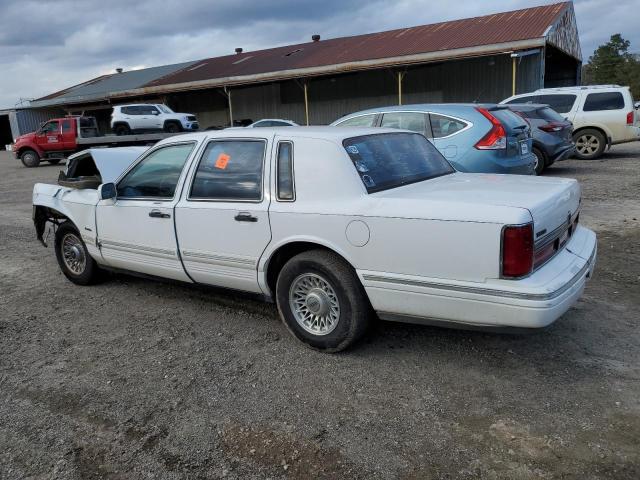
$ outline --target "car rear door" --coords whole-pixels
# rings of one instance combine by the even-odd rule
[[[69,118],[62,121],[62,141],[64,150],[71,150],[75,149],[76,145],[76,119]]]
[[[429,114],[432,141],[436,147],[448,160],[453,161],[463,156],[469,148],[473,147],[473,142],[470,141],[464,133],[470,128],[471,123],[458,117],[433,112]]]
[[[188,161],[196,146],[196,142],[179,142],[160,146],[150,151],[117,182],[117,199],[100,200],[96,209],[96,219],[98,243],[103,259],[109,266],[161,277],[185,281],[190,281],[183,268],[178,251],[174,222],[174,208],[178,201],[186,173]]]
[[[633,106],[629,104],[628,109],[625,104],[625,99],[622,92],[618,91],[600,91],[587,93],[580,109],[577,114],[577,123],[584,125],[601,125],[607,128],[613,142],[619,141],[627,139],[627,116],[628,112],[633,111]]]
[[[270,164],[267,160],[271,141],[258,135],[254,138],[217,138],[210,140],[192,168],[182,198],[176,207],[176,229],[184,266],[190,277],[196,282],[258,293],[263,292],[258,284],[257,267],[260,258],[271,239],[268,211],[270,200],[268,185],[263,179],[269,178]]]

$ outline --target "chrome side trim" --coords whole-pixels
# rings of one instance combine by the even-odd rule
[[[528,300],[534,300],[543,301],[555,299],[573,287],[582,277],[590,267],[590,262],[586,262],[584,266],[571,279],[571,280],[555,291],[546,293],[525,293],[494,289],[479,287],[455,285],[415,280],[409,280],[366,274],[362,276],[365,281],[378,282],[406,286],[437,289],[442,290],[500,297]]]
[[[256,261],[252,259],[225,256],[221,255],[209,254],[198,252],[184,250],[181,252],[184,261],[199,263],[215,264],[216,265],[230,263],[234,264],[241,268],[250,269],[255,269],[256,265]]]
[[[175,250],[164,249],[153,247],[144,246],[120,242],[108,240],[100,240],[100,247],[107,247],[115,250],[119,250],[129,252],[154,256],[165,256],[176,257],[177,255]]]

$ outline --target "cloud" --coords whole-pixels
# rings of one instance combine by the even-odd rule
[[[401,0],[393,2],[386,0],[272,0],[268,2],[245,0],[119,0],[1,0],[2,26],[0,33],[0,107],[11,107],[21,98],[36,98],[114,70],[117,66],[128,70],[141,65],[152,66],[176,63],[232,53],[235,47],[242,47],[246,51],[305,41],[315,32],[329,38],[405,27],[528,7],[532,4],[525,0],[497,0],[450,2],[428,2],[424,0]],[[640,33],[635,20],[636,0],[576,0],[575,5],[585,59],[614,33],[620,33],[631,42],[634,51],[640,51]]]

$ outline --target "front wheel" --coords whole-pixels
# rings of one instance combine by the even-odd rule
[[[65,276],[72,282],[79,285],[88,285],[96,283],[103,278],[104,273],[89,254],[80,234],[71,222],[65,222],[57,229],[55,237],[55,247],[56,257],[60,268]]]
[[[590,160],[595,159],[601,156],[606,146],[606,140],[604,136],[600,131],[593,129],[586,129],[574,134],[574,140],[576,147],[576,157],[580,159]]]
[[[40,158],[38,154],[33,150],[25,150],[20,156],[21,161],[25,167],[30,168],[39,166],[40,162]]]
[[[164,130],[168,133],[178,133],[181,131],[181,127],[178,123],[174,122],[168,122],[165,126]]]
[[[279,312],[283,321],[292,334],[310,347],[327,352],[337,352],[348,348],[363,336],[369,325],[371,314],[371,309],[364,290],[353,268],[335,253],[322,250],[311,250],[295,256],[286,263],[279,274],[276,287],[276,298]]]

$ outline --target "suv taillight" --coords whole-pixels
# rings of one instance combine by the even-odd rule
[[[507,226],[503,228],[502,235],[502,277],[515,278],[522,277],[532,272],[534,255],[533,228],[532,224],[515,226]]]
[[[486,109],[479,107],[475,109],[491,122],[491,128],[483,138],[475,144],[475,149],[488,150],[505,149],[507,144],[506,132],[501,122]]]
[[[546,132],[558,132],[564,129],[564,125],[552,122],[549,123],[538,127],[540,129]]]
[[[634,111],[632,111],[627,114],[626,121],[627,125],[633,125],[634,123]]]

